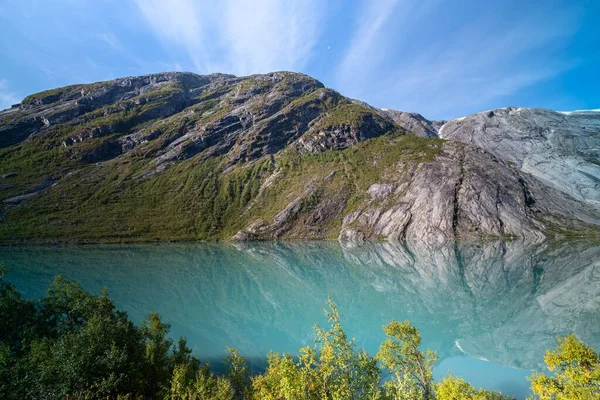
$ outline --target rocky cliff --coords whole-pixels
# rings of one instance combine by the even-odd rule
[[[549,110],[509,107],[502,109],[492,110],[453,120],[443,125],[439,131],[439,136],[445,139],[472,144],[491,153],[548,185],[566,193],[579,200],[600,205],[600,110],[592,111],[558,112]]]
[[[19,106],[0,112],[0,240],[4,242],[37,241],[111,241],[334,238],[357,245],[369,239],[445,244],[457,238],[522,237],[539,239],[559,235],[596,235],[600,224],[597,193],[598,171],[598,120],[595,114],[561,114],[543,110],[500,110],[451,121],[428,121],[419,114],[379,109],[345,97],[305,75],[285,72],[241,77],[220,74],[164,73],[61,88],[28,96]]]

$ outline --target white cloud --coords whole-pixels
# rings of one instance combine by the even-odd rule
[[[200,72],[230,72],[241,75],[285,69],[292,70],[302,70],[309,60],[320,33],[321,20],[324,13],[323,4],[320,0],[307,0],[300,2],[283,2],[276,0],[225,0],[218,2],[205,1],[200,4],[191,0],[175,0],[168,2],[157,0],[136,0],[137,6],[153,31],[163,42],[167,46],[179,46],[186,50],[195,68]]]
[[[357,79],[357,74],[365,78],[372,72],[370,67],[375,66],[384,59],[386,55],[382,39],[385,40],[385,34],[383,30],[393,12],[398,6],[399,0],[380,1],[374,0],[373,3],[367,5],[361,13],[361,21],[348,49],[342,61],[338,70],[338,80],[343,82]],[[371,51],[373,47],[377,47],[379,51]],[[395,18],[395,23],[402,22]],[[371,58],[365,59],[366,55]]]
[[[10,91],[8,83],[5,79],[0,79],[0,110],[8,108],[12,105],[20,102],[20,100],[14,93]]]
[[[555,58],[553,53],[575,30],[574,17],[568,10],[558,9],[553,12],[531,11],[519,18],[503,19],[500,13],[483,16],[463,24],[458,20],[454,26],[438,26],[430,23],[439,18],[441,2],[433,1],[419,3],[406,0],[381,0],[368,4],[368,11],[358,25],[355,37],[337,69],[337,87],[348,92],[349,95],[383,106],[418,112],[435,117],[453,117],[468,109],[484,108],[539,82],[554,77],[577,64],[574,60]]]
[[[241,0],[227,2],[225,25],[226,46],[231,49],[227,62],[231,65],[236,65],[236,69],[239,73],[244,74],[285,69],[300,70],[304,67],[318,38],[319,19],[317,10],[320,3],[316,1],[284,2],[276,0]]]

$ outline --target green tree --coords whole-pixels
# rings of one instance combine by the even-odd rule
[[[152,394],[157,393],[164,394],[168,391],[169,383],[173,369],[172,359],[170,352],[173,342],[167,337],[171,326],[162,322],[158,313],[154,312],[149,314],[143,322],[140,330],[144,340],[145,354],[146,364],[145,379],[147,383],[146,393]],[[185,349],[182,349],[180,343],[179,351],[185,353]]]
[[[557,338],[559,343],[556,349],[546,351],[545,362],[549,370],[555,374],[549,375],[540,373],[530,376],[531,386],[535,398],[542,400],[575,400],[600,399],[600,355],[582,342],[574,335]]]
[[[145,363],[141,334],[124,312],[116,311],[113,303],[106,292],[97,297],[83,291],[79,285],[59,277],[52,283],[46,297],[42,299],[40,311],[38,315],[38,324],[46,324],[46,328],[39,330],[39,336],[31,342],[29,352],[23,361],[26,365],[27,373],[23,380],[23,384],[30,398],[50,398],[116,396],[117,394],[142,393]]]
[[[235,397],[235,390],[230,380],[224,377],[217,377],[212,373],[207,365],[201,366],[190,364],[180,364],[175,366],[171,383],[171,390],[168,398],[175,400],[233,400]]]
[[[8,346],[11,351],[20,352],[26,339],[34,334],[33,330],[35,322],[35,309],[34,304],[30,301],[24,300],[14,286],[2,279],[8,270],[0,263],[0,315],[2,323],[0,323],[0,341]]]
[[[33,302],[23,299],[14,286],[3,279],[7,269],[0,263],[0,399],[23,398],[24,394],[21,383],[21,377],[26,375],[26,369],[21,361],[28,350],[29,344],[36,335],[36,329],[35,308]]]
[[[226,360],[228,367],[228,374],[227,376],[233,387],[235,393],[235,397],[239,399],[248,399],[252,397],[251,392],[251,388],[249,385],[247,361],[239,355],[239,352],[235,349],[231,348],[227,348],[227,353]]]
[[[334,400],[359,399],[380,399],[382,394],[380,383],[379,371],[376,361],[368,353],[361,351],[356,351],[353,340],[349,340],[341,325],[339,312],[336,306],[332,301],[328,300],[329,309],[324,311],[330,325],[328,330],[315,326],[316,343],[314,347],[306,347],[301,349],[297,360],[290,354],[280,355],[274,352],[268,355],[268,368],[264,374],[253,378],[254,399],[286,399],[290,400],[301,399],[330,399]]]
[[[388,396],[397,399],[416,399],[421,398],[425,400],[433,398],[432,375],[433,368],[438,359],[434,351],[428,350],[422,352],[419,348],[421,344],[420,332],[408,321],[401,322],[392,321],[382,328],[388,337],[380,347],[376,357],[390,373],[392,378],[384,384]]]
[[[509,400],[513,398],[503,396],[501,393],[489,391],[482,389],[477,389],[463,379],[451,376],[449,376],[434,384],[435,394],[435,399],[438,400]]]
[[[177,345],[173,350],[173,361],[174,365],[185,364],[198,364],[199,360],[192,356],[192,351],[187,345],[187,341],[184,337],[180,337]]]

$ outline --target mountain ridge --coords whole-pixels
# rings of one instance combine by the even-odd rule
[[[596,235],[600,224],[600,212],[594,200],[597,156],[593,146],[600,132],[600,118],[588,117],[583,133],[574,131],[578,116],[563,114],[553,128],[569,125],[572,147],[546,146],[538,139],[520,159],[507,159],[506,149],[493,145],[502,141],[471,140],[471,134],[485,139],[489,125],[503,114],[432,122],[416,113],[379,109],[344,96],[307,75],[285,72],[239,77],[223,74],[199,75],[191,73],[169,72],[59,88],[28,96],[19,106],[0,112],[0,242],[43,241],[92,242],[96,241],[334,239],[357,245],[367,240],[385,238],[394,241],[444,243],[458,238],[523,237],[537,240],[556,235]],[[558,154],[565,165],[577,164],[575,185],[581,196],[568,185],[556,184],[556,169],[533,170],[529,156],[540,148],[545,148],[549,159]],[[535,119],[540,112],[535,111],[521,119],[538,130]],[[516,147],[521,131],[504,133]],[[500,122],[512,129],[515,119],[507,115]],[[495,136],[505,139],[500,129]]]

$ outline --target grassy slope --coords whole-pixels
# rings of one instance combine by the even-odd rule
[[[7,212],[0,226],[0,241],[97,241],[209,240],[227,239],[256,219],[269,220],[302,192],[309,183],[322,178],[336,170],[334,177],[318,190],[313,199],[316,204],[320,197],[333,196],[347,202],[345,212],[360,204],[364,192],[373,182],[386,182],[386,175],[409,162],[427,162],[437,154],[442,140],[420,138],[404,135],[388,135],[361,143],[343,151],[331,151],[316,155],[299,155],[291,151],[283,151],[272,159],[266,157],[249,165],[239,166],[223,174],[224,159],[210,158],[204,161],[194,159],[178,162],[165,172],[147,179],[136,178],[149,167],[146,159],[117,160],[99,165],[77,165],[77,169],[43,194],[30,199]],[[5,179],[0,183],[25,182],[23,163],[44,163],[44,168],[31,168],[32,174],[25,180],[30,183],[45,179],[51,171],[65,171],[74,167],[67,159],[62,166],[57,160],[65,160],[52,153],[39,152],[17,157],[13,154],[12,159],[2,163],[0,172],[8,172],[12,167],[20,175]],[[338,218],[317,231],[305,228],[303,220],[298,221],[298,228],[292,233],[297,237],[319,237],[336,236],[342,219]],[[277,170],[277,176],[272,185],[261,191],[261,184]],[[16,193],[23,188],[11,189]],[[19,151],[26,151],[26,145]]]

